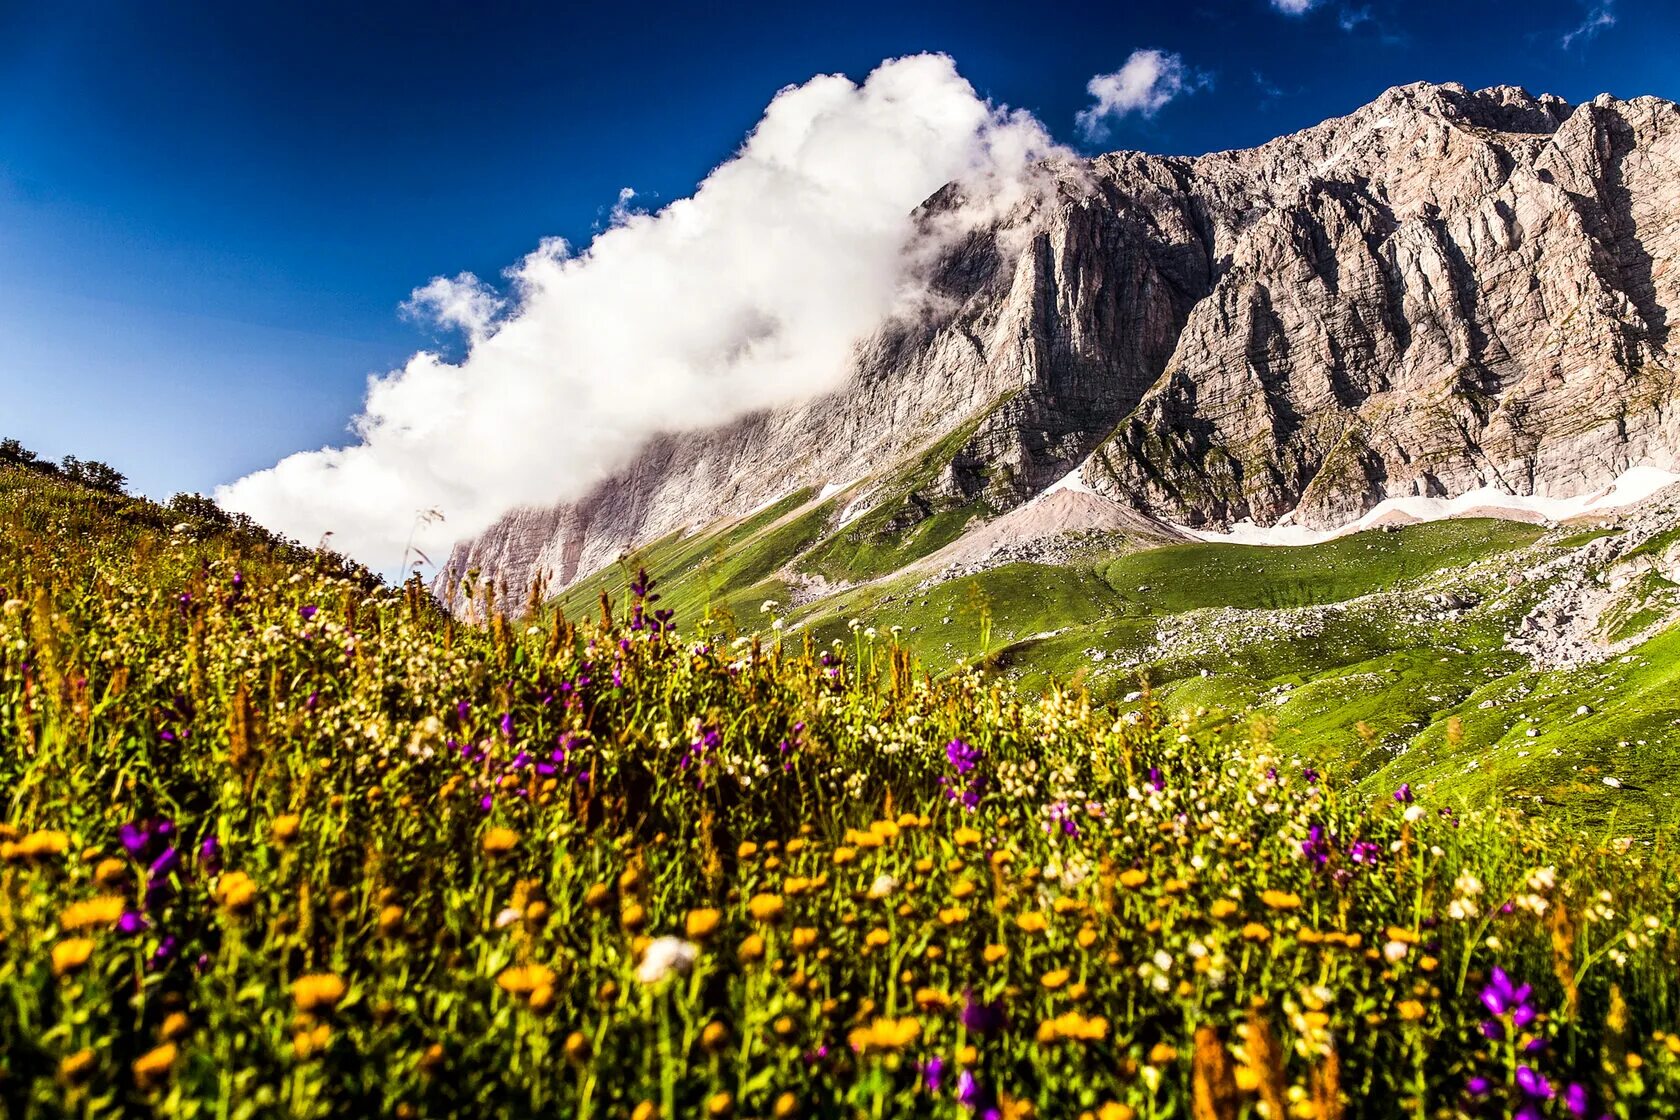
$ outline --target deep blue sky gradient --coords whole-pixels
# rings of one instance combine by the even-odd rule
[[[397,313],[402,299],[432,276],[469,270],[491,279],[550,234],[585,243],[627,185],[651,205],[682,195],[737,146],[777,88],[826,71],[861,77],[883,58],[924,50],[948,52],[983,96],[1031,111],[1071,145],[1086,81],[1144,46],[1178,52],[1214,84],[1148,118],[1122,121],[1107,145],[1185,154],[1249,145],[1356,108],[1390,85],[1419,80],[1518,84],[1581,101],[1601,91],[1680,98],[1680,2],[1613,0],[1615,24],[1564,49],[1559,39],[1604,0],[1328,0],[1301,18],[1278,13],[1264,0],[1184,0],[1183,4],[1028,4],[670,5],[18,4],[0,0],[0,436],[15,435],[45,454],[107,458],[152,495],[213,487],[296,450],[343,442],[368,377],[441,340]]]

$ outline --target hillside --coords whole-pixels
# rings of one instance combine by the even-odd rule
[[[745,632],[779,626],[851,649],[861,628],[889,634],[936,672],[974,663],[1028,688],[1078,684],[1099,701],[1126,704],[1146,685],[1167,706],[1267,715],[1291,750],[1346,768],[1372,786],[1447,776],[1466,805],[1506,795],[1599,825],[1642,830],[1677,819],[1680,778],[1672,765],[1680,739],[1680,491],[1672,486],[1644,502],[1559,525],[1462,518],[1374,529],[1296,547],[1181,540],[1172,544],[1146,527],[1056,532],[949,567],[938,561],[850,583],[813,574],[826,554],[821,532],[842,500],[803,492],[726,526],[658,541],[557,597],[563,610],[587,610],[601,591],[621,598],[631,570],[642,567],[664,579],[666,599],[684,617],[709,615]]]
[[[1116,716],[1072,689],[1025,695],[971,670],[931,678],[889,634],[849,634],[837,651],[775,629],[736,640],[696,616],[703,542],[689,542],[690,583],[665,597],[643,577],[608,610],[535,611],[516,626],[479,596],[457,619],[420,591],[371,588],[319,556],[160,520],[161,508],[26,472],[0,471],[0,1114],[21,1117],[615,1117],[1160,1117],[1657,1116],[1680,1110],[1680,938],[1671,901],[1680,870],[1671,841],[1535,818],[1462,797],[1456,774],[1370,792],[1257,722],[1241,728],[1145,701]],[[1543,548],[1608,550],[1614,535],[1544,544],[1535,529],[1467,523],[1437,528],[1352,578],[1340,550],[1378,547],[1355,537],[1321,553],[1149,551],[1061,569],[1066,603],[1172,619],[1225,606],[1346,604]],[[773,569],[792,508],[738,527],[726,559],[739,581]],[[986,571],[1006,630],[1004,583],[1047,579],[1006,565]],[[1207,578],[1152,591],[1193,558]]]

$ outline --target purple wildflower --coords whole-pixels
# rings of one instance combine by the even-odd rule
[[[959,775],[968,773],[975,769],[982,758],[982,753],[976,748],[959,738],[954,738],[946,745],[946,756],[951,765],[956,769]]]
[[[1518,1085],[1526,1095],[1537,1100],[1547,1100],[1554,1096],[1554,1089],[1546,1078],[1530,1066],[1524,1065],[1517,1068],[1516,1077]]]

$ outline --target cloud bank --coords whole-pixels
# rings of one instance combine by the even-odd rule
[[[655,433],[716,425],[755,410],[798,401],[835,386],[845,375],[854,345],[912,299],[916,270],[909,246],[914,208],[948,181],[974,183],[974,196],[1007,199],[1030,183],[1034,166],[1058,151],[1036,119],[980,100],[947,56],[925,55],[886,61],[861,83],[824,75],[778,93],[736,155],[712,171],[692,195],[655,212],[637,212],[622,194],[608,227],[583,250],[550,239],[509,270],[506,295],[470,274],[436,278],[414,292],[404,311],[463,331],[469,347],[459,363],[420,351],[399,370],[372,379],[349,446],[300,453],[218,490],[217,501],[308,543],[332,532],[331,545],[380,570],[397,570],[409,538],[433,555],[512,508],[574,498],[627,462]],[[433,508],[445,514],[441,524],[417,515]]]
[[[1094,99],[1093,104],[1076,115],[1076,124],[1087,140],[1100,141],[1107,137],[1113,123],[1130,114],[1152,116],[1176,97],[1202,89],[1211,83],[1211,76],[1188,68],[1180,55],[1152,49],[1134,51],[1118,71],[1094,76],[1087,85],[1087,91]]]

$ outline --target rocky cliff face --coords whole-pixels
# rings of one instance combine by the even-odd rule
[[[755,415],[721,430],[664,437],[577,503],[516,513],[453,552],[439,591],[471,568],[518,589],[540,574],[553,591],[610,562],[626,547],[756,508],[802,487],[848,486],[846,506],[902,505],[890,523],[900,528],[943,508],[1000,513],[1078,468],[1085,487],[1166,520],[1202,527],[1286,519],[1315,527],[1343,523],[1388,497],[1453,495],[1483,486],[1562,497],[1598,488],[1636,464],[1673,469],[1680,460],[1680,394],[1669,324],[1680,304],[1680,107],[1654,98],[1570,104],[1516,89],[1418,85],[1395,89],[1353,114],[1250,150],[1176,159],[1121,152],[1053,170],[1042,194],[942,252],[931,276],[938,313],[888,327],[860,346],[853,374],[840,390],[799,407]],[[901,463],[937,443],[940,458],[903,492]],[[967,203],[951,188],[926,203],[928,217]]]

